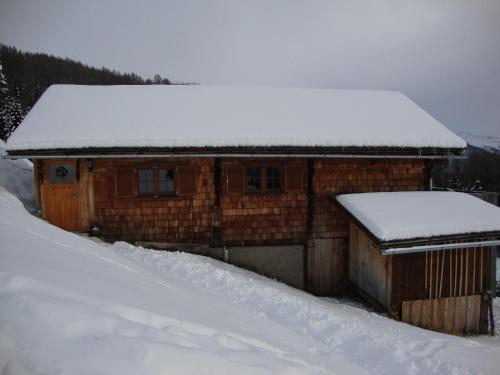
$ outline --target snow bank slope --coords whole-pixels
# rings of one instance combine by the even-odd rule
[[[34,212],[36,208],[35,205],[33,176],[33,164],[28,160],[23,159],[15,160],[3,159],[2,157],[6,155],[5,146],[5,142],[0,139],[0,185],[18,197],[29,211]]]
[[[48,374],[180,374],[184,373],[239,374],[364,373],[359,368],[333,353],[327,357],[306,349],[316,346],[314,341],[271,321],[262,318],[231,302],[227,297],[201,289],[190,282],[156,272],[115,252],[113,248],[100,245],[50,225],[28,214],[16,198],[0,188],[0,343],[0,374],[19,373],[21,368],[33,373]]]
[[[328,302],[247,271],[203,257],[179,253],[148,251],[123,243],[103,246],[50,225],[28,214],[16,198],[0,187],[0,374],[38,373],[43,374],[200,374],[207,373],[226,374],[323,373],[356,374],[361,373],[392,374],[495,373],[500,365],[500,349],[461,338],[429,332],[336,302]]]

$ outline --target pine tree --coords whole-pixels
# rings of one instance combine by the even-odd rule
[[[0,62],[0,95],[3,95],[7,93],[8,91],[7,83],[5,79],[5,77],[3,73],[3,69],[1,61]]]
[[[0,63],[0,139],[6,140],[20,123],[24,117],[24,112],[20,100],[20,90],[16,87],[14,95],[10,92],[3,70],[1,62]]]

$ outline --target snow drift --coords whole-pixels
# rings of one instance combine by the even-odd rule
[[[34,186],[33,165],[29,160],[22,159],[18,160],[2,160],[1,158],[6,156],[5,143],[0,138],[0,185],[19,198],[30,212],[34,212],[35,210]]]

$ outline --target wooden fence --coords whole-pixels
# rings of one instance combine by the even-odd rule
[[[481,295],[469,295],[471,296],[405,301],[402,304],[402,321],[417,326],[424,328],[447,333],[458,334],[475,334],[479,333],[481,299]]]

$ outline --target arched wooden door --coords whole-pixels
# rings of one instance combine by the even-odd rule
[[[70,231],[77,231],[79,227],[78,198],[77,169],[76,161],[61,160],[61,161],[54,160],[45,162],[44,174],[43,195],[43,206],[42,210],[43,218],[50,223]]]

